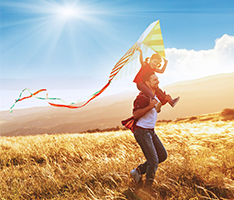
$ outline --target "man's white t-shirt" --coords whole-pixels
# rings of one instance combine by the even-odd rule
[[[154,129],[155,127],[155,126],[157,119],[157,114],[158,114],[155,108],[153,108],[149,111],[145,114],[145,115],[138,119],[138,120],[136,124],[136,126],[137,126],[148,129]]]

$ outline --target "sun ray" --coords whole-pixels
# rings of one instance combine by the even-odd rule
[[[17,30],[17,34],[15,34],[12,40],[7,40],[3,42],[5,58],[9,65],[13,65],[10,55],[14,54],[18,65],[26,70],[30,69],[30,73],[33,74],[37,70],[35,66],[43,65],[46,73],[46,66],[59,66],[63,71],[63,64],[66,64],[70,63],[70,69],[75,69],[74,64],[76,66],[81,66],[78,70],[85,71],[82,67],[85,63],[84,59],[86,52],[92,53],[103,52],[108,56],[113,56],[112,53],[104,40],[110,42],[120,42],[124,44],[124,41],[119,41],[118,37],[115,36],[118,29],[114,29],[112,24],[109,23],[106,17],[110,16],[111,10],[97,3],[83,2],[77,0],[67,1],[40,0],[36,1],[22,0],[22,2],[13,3],[7,0],[5,0],[2,6],[9,9],[12,14],[1,26],[1,29],[7,32],[8,30],[13,29]],[[60,53],[65,49],[67,50],[66,56]],[[95,65],[94,62],[90,63],[90,64],[93,69]],[[62,61],[58,58],[63,57]],[[92,41],[92,45],[90,45],[90,41]],[[20,50],[24,48],[24,52]],[[32,68],[30,67],[36,65]]]

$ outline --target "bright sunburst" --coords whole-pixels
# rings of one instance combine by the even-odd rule
[[[67,18],[71,18],[76,16],[76,9],[75,9],[71,7],[64,7],[59,10],[59,15],[60,13],[61,17]]]
[[[4,35],[5,60],[9,62],[12,60],[12,55],[14,55],[14,62],[11,63],[17,62],[17,66],[21,66],[25,71],[29,70],[31,74],[42,73],[49,73],[49,69],[58,74],[65,69],[64,65],[72,67],[79,66],[84,66],[86,61],[80,58],[81,56],[85,57],[88,51],[102,48],[105,49],[105,42],[100,42],[100,38],[109,38],[114,35],[107,31],[110,30],[110,25],[106,17],[110,10],[90,1],[70,0],[41,0],[35,1],[27,0],[23,0],[16,2],[13,0],[4,0],[1,6],[3,11],[7,10],[9,12],[3,16],[6,18],[3,22],[0,27]],[[6,33],[10,30],[14,30],[14,37],[13,37]],[[56,70],[52,70],[53,66],[56,66]],[[86,45],[93,41],[92,45]],[[60,66],[60,72],[58,69]]]
[[[65,20],[72,19],[80,19],[85,16],[83,16],[85,11],[83,10],[82,12],[77,6],[65,5],[59,5],[61,6],[57,6],[53,8],[55,13],[59,19]]]

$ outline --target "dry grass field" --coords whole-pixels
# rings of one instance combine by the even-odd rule
[[[142,199],[133,193],[131,189],[132,183],[130,176],[130,171],[145,160],[141,150],[130,131],[122,130],[113,132],[72,134],[42,135],[10,137],[1,137],[0,140],[0,192],[1,200],[20,199],[130,199]],[[160,164],[155,179],[153,187],[158,191],[158,199],[194,200],[203,199],[234,199],[234,111],[230,109],[226,109],[219,113],[181,118],[171,122],[160,121],[155,128],[156,132],[160,137],[168,152],[168,158],[164,163]]]

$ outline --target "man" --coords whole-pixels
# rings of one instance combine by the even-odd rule
[[[166,160],[167,156],[167,153],[162,143],[156,134],[154,130],[157,118],[157,112],[155,108],[157,101],[146,96],[141,92],[137,97],[134,102],[133,117],[123,121],[122,122],[123,125],[131,129],[134,134],[136,140],[140,146],[145,156],[147,161],[143,164],[141,164],[136,168],[131,171],[131,175],[137,183],[142,183],[142,175],[146,173],[146,180],[143,189],[150,193],[152,195],[156,195],[153,190],[152,186],[157,168],[158,168],[158,164]],[[150,89],[156,98],[156,94],[158,87],[159,82],[157,77],[154,72],[148,72],[143,76],[143,80]]]

